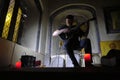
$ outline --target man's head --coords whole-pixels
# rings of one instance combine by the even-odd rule
[[[66,18],[66,24],[67,26],[71,26],[72,25],[74,20],[74,16],[72,15],[67,15]]]

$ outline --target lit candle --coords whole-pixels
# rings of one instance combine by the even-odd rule
[[[21,61],[17,61],[15,65],[15,66],[17,69],[21,68]]]
[[[84,56],[85,62],[90,62],[91,60],[91,58],[90,53],[85,53]]]

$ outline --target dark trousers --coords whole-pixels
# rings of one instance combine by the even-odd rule
[[[68,41],[64,41],[64,46],[63,46],[70,58],[71,59],[74,66],[75,67],[79,67],[80,66],[76,58],[75,57],[74,52],[72,51],[77,50],[82,50],[80,49],[85,48],[85,53],[89,53],[92,54],[92,52],[90,39],[87,38],[87,39],[80,40],[79,42]],[[91,59],[90,64],[92,62],[92,58]],[[92,56],[91,54],[91,58]]]

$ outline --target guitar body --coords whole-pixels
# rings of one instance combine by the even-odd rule
[[[73,37],[73,33],[71,31],[68,33],[62,33],[59,35],[62,40],[68,40],[72,38]],[[64,25],[60,27],[59,30],[67,28],[71,30],[71,29],[75,27],[76,26],[67,27],[69,26]]]

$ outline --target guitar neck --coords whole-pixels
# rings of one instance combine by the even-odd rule
[[[74,30],[78,29],[78,28],[86,23],[88,23],[90,21],[95,20],[95,18],[92,18],[80,24],[78,24],[78,26],[71,29],[72,30],[73,30],[76,29]]]

